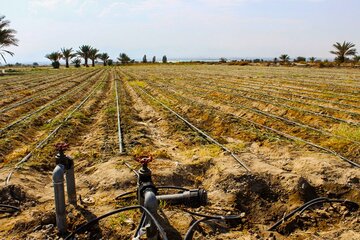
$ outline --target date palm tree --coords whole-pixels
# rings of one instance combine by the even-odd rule
[[[338,42],[337,42],[332,46],[337,50],[333,51],[331,51],[329,52],[337,56],[336,57],[335,60],[340,63],[342,63],[346,61],[347,60],[347,56],[354,56],[356,53],[355,44],[352,44],[354,43],[344,41],[342,44]]]
[[[124,53],[120,53],[118,58],[116,59],[119,61],[123,64],[126,64],[130,62],[131,61],[130,57],[126,54]]]
[[[62,54],[59,52],[53,52],[51,53],[46,55],[45,57],[52,61],[52,64],[53,68],[59,68],[60,66],[60,62],[58,61],[62,58]]]
[[[289,61],[290,59],[289,55],[285,54],[281,54],[283,55],[280,55],[279,59],[283,62],[284,62],[284,63]]]
[[[69,60],[70,60],[77,55],[74,53],[72,48],[67,48],[69,49],[63,48],[61,50],[63,58],[64,59],[65,59],[66,64],[66,68],[69,68]]]
[[[12,45],[14,46],[18,46],[18,39],[15,38],[16,31],[13,29],[9,28],[10,21],[6,20],[4,20],[5,18],[5,16],[0,16],[0,55],[1,57],[4,61],[6,64],[6,60],[4,56],[6,54],[8,54],[12,56],[14,55],[14,53],[8,50],[4,49],[4,47],[8,47]]]
[[[99,58],[103,61],[103,65],[106,66],[107,66],[107,62],[109,58],[109,55],[107,53],[103,53],[99,55],[101,56]]]
[[[95,60],[99,58],[100,57],[99,50],[95,48],[91,48],[89,53],[89,57],[92,61],[92,67],[96,66],[95,65]]]
[[[81,59],[80,58],[76,58],[71,62],[76,65],[74,66],[77,68],[79,68],[81,65]]]
[[[314,63],[316,59],[315,57],[310,57],[309,60],[311,63]]]
[[[90,51],[92,48],[91,46],[87,45],[83,45],[78,48],[81,49],[77,51],[77,55],[78,55],[83,58],[85,62],[85,66],[88,67],[88,61],[90,53]]]

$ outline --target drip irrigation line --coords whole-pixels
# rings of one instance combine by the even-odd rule
[[[115,90],[116,98],[117,116],[117,126],[118,130],[119,148],[119,153],[122,154],[123,154],[124,150],[123,147],[123,143],[121,127],[120,108],[119,102],[118,89],[117,84],[117,80],[115,80]]]
[[[19,169],[22,164],[30,159],[33,154],[35,150],[40,149],[45,146],[48,142],[49,139],[58,132],[61,127],[69,120],[76,111],[82,107],[85,103],[95,92],[103,83],[101,82],[96,86],[95,86],[93,90],[88,94],[76,108],[72,110],[62,122],[44,139],[37,144],[33,150],[32,150],[16,164],[14,169],[8,174],[5,180],[5,185],[8,185],[10,181],[12,174],[18,169]]]
[[[74,74],[70,74],[70,75],[60,77],[61,78],[57,78],[56,74],[53,78],[50,79],[53,80],[49,82],[49,79],[44,79],[44,80],[27,85],[25,88],[20,87],[8,90],[8,94],[7,94],[3,96],[8,96],[14,94],[15,91],[22,91],[35,88],[39,86],[43,86],[45,84],[43,84],[44,82],[49,83],[49,85],[45,85],[45,87],[37,89],[34,90],[40,91],[51,87],[56,85],[60,83],[65,79],[68,78],[73,77]]]
[[[13,213],[21,210],[20,209],[20,208],[10,205],[2,204],[0,204],[0,213]]]
[[[29,118],[33,115],[53,105],[75,91],[76,91],[90,83],[86,82],[85,82],[79,86],[76,87],[70,91],[66,93],[60,97],[46,104],[34,111],[28,114],[12,123],[1,129],[0,130],[0,134],[6,130],[7,130],[19,123]]]
[[[190,226],[185,235],[184,240],[192,240],[194,231],[197,226],[202,222],[208,221],[212,219],[210,218],[205,217],[203,218],[202,218],[196,221]]]
[[[128,162],[124,161],[124,165],[128,167],[131,171],[133,171],[136,176],[139,177],[139,174]]]
[[[289,95],[292,97],[294,96],[302,99],[303,98],[315,101],[333,104],[340,105],[349,108],[353,108],[360,109],[360,107],[355,105],[342,103],[326,99],[307,96],[301,95],[298,94],[300,93],[309,94],[308,91],[304,90],[302,92],[298,90],[295,90],[296,94],[295,95],[291,89],[284,89],[273,84],[269,84],[265,85],[264,84],[263,82],[242,82],[244,81],[239,82],[239,81],[235,82],[230,80],[231,81],[224,81],[233,85],[247,87],[254,89],[258,88],[258,90],[264,88],[264,87],[268,89],[265,91],[277,93],[283,95]],[[339,110],[344,111],[350,114],[352,113],[354,114],[358,114],[360,113],[349,112],[345,110],[334,108],[335,110]],[[345,99],[342,100],[353,101],[358,102],[357,100]],[[273,88],[271,89],[267,88],[271,86]],[[325,106],[317,105],[323,107]],[[354,97],[356,96],[351,96]]]
[[[352,116],[359,116],[360,114],[355,112],[349,111],[342,109],[333,107],[329,107],[312,103],[308,103],[301,101],[297,99],[292,99],[284,97],[281,97],[282,94],[283,95],[297,96],[291,93],[284,93],[278,92],[274,90],[264,90],[259,87],[247,86],[249,85],[245,86],[242,86],[243,88],[250,89],[257,91],[265,91],[267,94],[272,93],[279,94],[280,96],[273,96],[272,94],[273,97],[287,101],[303,104],[309,105],[315,107],[323,109],[329,109],[327,110],[342,112],[348,114]],[[302,97],[305,98],[307,97]]]
[[[148,209],[142,206],[138,205],[133,205],[135,206],[131,206],[118,209],[115,210],[107,213],[101,216],[91,220],[80,227],[78,228],[64,239],[67,240],[71,240],[74,235],[83,231],[88,228],[88,227],[101,220],[112,215],[126,211],[137,209],[141,209],[151,218],[153,222],[156,226],[163,240],[167,240],[168,239],[164,230],[161,226],[157,220]]]
[[[259,123],[253,121],[243,117],[230,113],[226,113],[220,110],[213,107],[205,106],[207,105],[201,104],[204,106],[215,109],[216,111],[220,111],[224,113],[247,122],[260,128],[263,128],[268,130],[274,132],[279,135],[292,140],[301,142],[324,151],[333,155],[347,162],[351,165],[355,167],[360,168],[360,164],[357,163],[351,160],[332,150],[321,146],[298,137],[293,136],[283,132]],[[191,100],[186,99],[190,102]],[[140,90],[145,91],[143,90],[139,88]]]
[[[31,97],[22,101],[18,102],[15,103],[2,109],[0,109],[0,113],[2,113],[10,110],[14,108],[22,105],[33,101],[33,100],[38,98],[44,94],[45,93],[39,92],[38,93]],[[72,75],[65,77],[73,77],[71,78],[77,77],[79,76],[83,78],[83,77],[87,77],[87,75],[92,75],[92,76],[99,72],[100,71],[95,72],[94,70],[93,72],[86,74],[86,76],[81,74],[75,75],[77,76],[72,76]],[[57,88],[46,93],[47,95],[50,93],[58,91]],[[45,90],[49,88],[50,88],[55,85],[56,84],[49,86],[39,91]],[[82,81],[78,82],[75,81],[75,83],[80,83],[79,85],[81,85],[81,82]],[[75,87],[73,86],[69,86],[69,89]]]
[[[121,127],[121,112],[119,100],[118,89],[117,85],[118,79],[117,77],[114,82],[115,82],[115,92],[116,98],[117,116],[117,121],[118,135],[118,139],[119,153],[122,154],[124,153],[123,142]],[[137,177],[139,177],[139,175],[138,173],[128,162],[124,161],[125,166],[126,166],[131,170],[132,170]]]
[[[310,207],[316,204],[329,202],[344,203],[349,203],[354,205],[355,206],[359,207],[359,204],[355,202],[346,200],[332,199],[330,199],[326,197],[320,197],[307,202],[301,206],[295,209],[278,221],[268,229],[268,231],[272,231],[276,229],[276,228],[294,215],[298,212],[300,212],[299,216],[304,211]]]
[[[228,94],[232,96],[236,96],[254,101],[262,102],[276,106],[279,106],[288,109],[300,112],[303,112],[322,117],[337,121],[338,122],[344,122],[344,123],[356,126],[360,126],[360,124],[349,121],[339,118],[320,113],[296,107],[290,106],[289,105],[276,102],[273,102],[253,97],[245,96],[244,94],[240,94],[231,92],[221,91],[217,89],[215,90],[211,88],[208,87],[209,90],[215,91],[219,91]],[[223,86],[216,85],[217,87],[228,90],[238,92],[243,92],[251,94],[259,95],[263,97],[274,99],[279,99],[283,101],[290,102],[288,99],[270,95],[265,93],[255,92],[247,90],[234,88]],[[212,84],[217,84],[215,83],[211,81],[212,82],[205,84],[208,86],[210,85],[213,86]],[[246,86],[242,88],[244,88],[254,90],[256,89],[249,87]],[[205,85],[200,85],[203,86]]]
[[[183,117],[170,108],[160,101],[151,95],[141,88],[137,87],[138,89],[144,93],[153,100],[158,103],[170,112],[180,119],[190,127],[199,133],[206,139],[223,149],[223,150],[231,155],[231,157],[235,159],[246,171],[251,172],[251,170],[231,151],[225,146],[221,144],[213,138],[200,129],[195,126]]]
[[[295,121],[279,116],[266,112],[257,109],[234,103],[230,104],[227,103],[229,102],[219,102],[228,106],[243,109],[254,112],[255,113],[259,115],[263,115],[267,117],[279,120],[287,123],[291,125],[295,125],[300,127],[309,129],[322,134],[340,139],[343,139],[352,142],[356,144],[360,144],[360,142],[355,140],[353,140],[343,136],[337,135],[327,131],[315,128],[311,126]],[[206,88],[207,90],[217,92],[221,92],[225,94],[229,94],[227,92],[219,90],[214,90],[210,88]],[[155,84],[154,84],[149,84],[153,86],[159,87],[163,87]],[[206,94],[197,92],[198,93],[204,96]],[[176,90],[172,90],[175,94],[176,94]],[[183,97],[179,95],[179,96],[183,98]],[[185,91],[188,92],[189,94],[189,91]],[[217,100],[212,100],[215,101]]]
[[[192,215],[194,215],[202,218],[194,222],[189,228],[185,236],[184,240],[191,240],[193,236],[193,233],[196,227],[202,222],[214,220],[224,220],[222,221],[230,220],[234,220],[242,218],[240,217],[242,216],[234,215],[227,216],[215,215],[207,215],[199,213],[192,212],[185,209],[181,209],[184,211]]]

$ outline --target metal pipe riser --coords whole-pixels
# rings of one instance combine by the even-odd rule
[[[175,205],[184,205],[194,207],[199,207],[207,204],[207,192],[203,189],[195,189],[193,190],[185,191],[182,193],[163,195],[159,195],[155,197],[159,201],[165,201],[170,204]]]
[[[61,235],[66,233],[67,226],[66,221],[66,207],[65,203],[64,182],[64,176],[65,168],[62,164],[58,164],[55,168],[53,172],[53,177],[52,175],[53,181],[54,191],[55,203],[56,221],[57,227]]]

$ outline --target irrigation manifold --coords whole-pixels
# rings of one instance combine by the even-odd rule
[[[91,225],[102,219],[118,213],[135,209],[140,209],[142,213],[140,222],[136,229],[133,239],[134,240],[142,239],[145,235],[150,240],[156,240],[160,239],[165,240],[169,239],[163,225],[164,221],[158,212],[160,210],[159,205],[160,201],[165,201],[167,204],[175,206],[180,205],[184,207],[199,207],[207,204],[207,192],[203,189],[189,189],[178,186],[156,186],[152,180],[152,173],[148,166],[148,165],[152,160],[152,156],[143,156],[135,159],[141,164],[141,168],[135,172],[137,176],[137,189],[134,191],[127,192],[116,197],[116,200],[124,199],[130,195],[136,194],[137,201],[137,205],[130,206],[114,210],[108,213],[94,219],[86,223],[67,236],[66,239],[73,239],[76,234],[86,231]],[[193,223],[188,230],[185,236],[184,240],[191,240],[195,229],[202,222],[214,220],[223,220],[223,221],[239,219],[240,216],[233,215],[223,216],[217,215],[211,216],[193,212],[183,209],[184,211],[200,218]],[[177,190],[177,193],[169,194],[159,194],[164,189],[168,189]]]

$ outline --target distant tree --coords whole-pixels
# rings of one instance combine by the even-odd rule
[[[40,65],[36,62],[33,62],[32,66],[33,64],[33,67],[38,67]]]
[[[69,49],[63,48],[61,48],[62,56],[64,60],[65,58],[66,68],[69,68],[69,60],[70,60],[77,55],[74,53],[72,48],[67,48]]]
[[[222,56],[219,60],[220,63],[226,63],[227,61],[227,59],[223,57]]]
[[[262,61],[259,59],[255,59],[254,58],[253,63],[260,63]]]
[[[339,62],[337,63],[342,63],[346,61],[347,60],[347,56],[352,56],[356,55],[355,43],[354,45],[353,43],[344,41],[342,44],[338,42],[337,42],[332,46],[337,50],[329,52],[335,55],[336,55],[335,61]]]
[[[284,62],[284,63],[289,61],[290,59],[289,55],[285,54],[281,54],[283,55],[280,55],[279,59],[283,62]]]
[[[81,49],[77,51],[77,54],[84,59],[85,63],[85,66],[88,67],[88,60],[90,55],[90,51],[92,48],[91,46],[87,45],[83,45],[78,48]]]
[[[106,66],[109,58],[109,55],[106,53],[102,53],[104,54],[101,54],[99,58],[103,61],[103,65]]]
[[[9,28],[10,22],[11,21],[5,20],[5,16],[0,16],[0,55],[4,62],[6,63],[6,60],[4,56],[6,54],[8,54],[12,56],[14,55],[14,53],[8,50],[4,49],[4,47],[14,46],[18,46],[18,39],[15,38],[16,31],[13,29]]]
[[[120,53],[119,57],[117,58],[119,62],[120,60],[121,64],[125,64],[129,63],[131,59],[130,59],[128,55],[124,53]]]
[[[147,58],[145,54],[143,57],[143,58],[142,62],[145,63],[147,63]]]
[[[74,67],[79,68],[81,65],[81,59],[80,58],[76,58],[71,62],[76,66]]]
[[[153,56],[152,61],[152,63],[156,63],[156,56]]]
[[[299,56],[293,61],[296,62],[306,62],[306,58],[301,56]]]
[[[311,63],[314,63],[316,59],[315,57],[310,57],[309,60]]]
[[[275,57],[273,60],[274,64],[277,64],[278,60],[279,59]]]
[[[92,63],[92,67],[96,66],[95,65],[96,58],[97,60],[100,57],[99,50],[95,48],[91,48],[89,54],[89,58],[91,59]]]
[[[60,62],[58,61],[62,58],[62,54],[59,52],[53,52],[51,53],[46,55],[45,57],[52,61],[52,64],[53,68],[57,68],[56,69],[60,67]]]
[[[165,54],[162,59],[162,63],[167,63],[167,58]]]
[[[107,65],[110,66],[114,65],[113,64],[113,60],[112,59],[108,59],[107,61]]]

